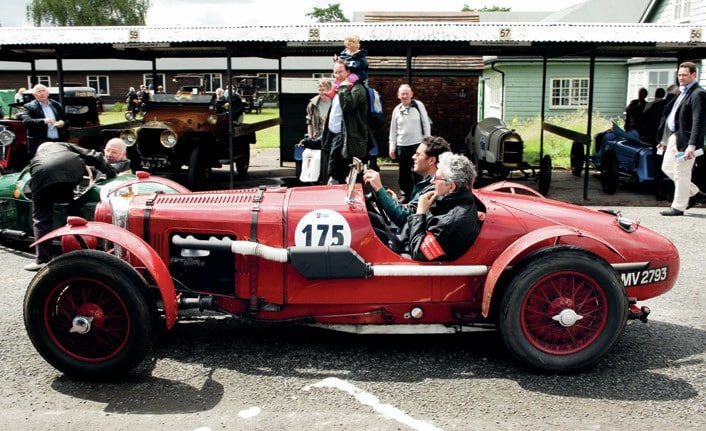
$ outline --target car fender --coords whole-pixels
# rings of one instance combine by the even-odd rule
[[[143,171],[137,171],[135,174],[135,178],[122,182],[110,188],[107,194],[110,194],[121,188],[126,188],[134,184],[138,184],[144,182],[158,183],[169,187],[180,193],[188,193],[191,191],[182,185],[174,181],[164,177],[152,176],[149,172]]]
[[[487,318],[489,315],[491,302],[495,288],[500,277],[510,263],[532,246],[549,239],[570,236],[584,237],[592,239],[602,244],[622,259],[624,258],[617,249],[601,237],[589,232],[571,226],[555,225],[535,230],[517,239],[500,254],[494,261],[489,271],[484,284],[482,306],[482,315]]]
[[[67,224],[45,235],[33,243],[32,247],[41,243],[66,236],[90,236],[110,241],[122,247],[142,263],[155,281],[159,289],[163,302],[167,328],[171,328],[176,322],[178,310],[175,287],[167,267],[153,248],[141,238],[131,232],[114,225],[102,222],[89,222],[80,217],[71,216],[67,220]]]

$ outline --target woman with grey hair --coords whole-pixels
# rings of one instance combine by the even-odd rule
[[[476,175],[476,171],[472,163],[464,156],[448,152],[440,155],[438,168],[434,180],[434,190],[420,196],[416,213],[409,215],[405,231],[408,230],[407,251],[414,260],[424,261],[445,260],[455,260],[462,256],[471,246],[478,235],[480,228],[474,196],[471,191]]]

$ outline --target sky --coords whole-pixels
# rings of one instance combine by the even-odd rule
[[[429,11],[446,12],[461,11],[465,4],[472,8],[479,8],[496,6],[510,7],[512,11],[557,11],[581,2],[585,0],[390,0],[295,0],[152,0],[152,5],[148,12],[146,25],[163,26],[183,25],[188,26],[202,26],[213,25],[220,26],[305,24],[313,22],[306,14],[312,11],[314,7],[324,8],[337,2],[347,19],[352,20],[354,12],[371,11]],[[12,26],[27,26],[31,24],[26,19],[26,7],[32,0],[12,0],[4,2],[3,13],[0,17],[0,25],[7,27]]]

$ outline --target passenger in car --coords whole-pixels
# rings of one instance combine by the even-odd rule
[[[404,248],[403,253],[409,253],[414,260],[423,261],[446,260],[455,260],[465,253],[472,245],[479,233],[480,225],[474,196],[470,190],[476,177],[475,167],[465,156],[448,152],[440,155],[438,169],[433,179],[434,189],[420,195],[415,213],[410,215],[400,238]]]
[[[418,198],[422,194],[434,189],[432,180],[437,170],[440,155],[451,150],[450,145],[444,138],[436,136],[425,136],[413,156],[413,171],[423,179],[414,185],[407,204],[402,204],[392,190],[383,187],[379,172],[371,169],[365,171],[363,177],[364,182],[370,186],[375,194],[376,202],[398,228],[402,228],[405,224],[409,215],[416,211]]]

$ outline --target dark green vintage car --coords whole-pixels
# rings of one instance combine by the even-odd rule
[[[135,174],[120,175],[109,180],[101,173],[91,167],[87,167],[87,171],[81,184],[77,185],[72,203],[55,203],[53,223],[55,228],[65,225],[68,216],[79,216],[89,220],[93,220],[96,206],[100,201],[107,201],[110,195],[119,194],[129,195],[159,193],[178,193],[189,192],[187,188],[169,179],[153,176],[146,172],[139,171]],[[29,185],[31,176],[28,168],[24,168],[22,172],[0,175],[0,240],[33,241],[31,191]]]

